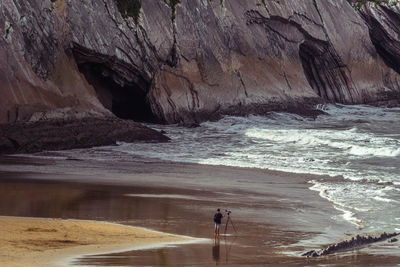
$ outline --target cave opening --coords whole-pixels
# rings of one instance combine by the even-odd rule
[[[159,121],[152,111],[150,105],[146,96],[150,85],[148,82],[141,80],[141,83],[129,83],[125,81],[115,82],[119,80],[118,77],[112,77],[116,74],[100,63],[89,63],[85,62],[78,65],[80,72],[84,75],[86,79],[95,89],[98,98],[101,103],[116,116],[123,119],[129,119],[138,122],[146,122],[155,123]]]

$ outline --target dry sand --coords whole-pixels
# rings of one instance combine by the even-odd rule
[[[15,267],[19,266],[36,267],[46,267],[63,266],[67,265],[69,260],[78,255],[83,255],[103,253],[113,251],[118,251],[153,245],[190,242],[189,241],[193,240],[187,237],[167,234],[139,228],[103,222],[72,220],[50,219],[15,217],[8,217],[0,216],[0,258],[1,266]]]

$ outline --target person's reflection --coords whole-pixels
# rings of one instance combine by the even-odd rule
[[[220,243],[219,238],[217,238],[214,240],[214,244],[212,248],[212,255],[214,260],[215,260],[217,266],[220,260]]]

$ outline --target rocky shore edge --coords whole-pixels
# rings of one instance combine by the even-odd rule
[[[117,141],[126,142],[167,142],[170,138],[155,130],[133,121],[129,120],[124,120],[113,117],[107,117],[105,118],[82,118],[56,119],[31,122],[20,122],[5,124],[0,124],[0,154],[27,153],[32,153],[47,150],[61,150],[79,148],[87,148],[97,146],[115,145]]]
[[[324,249],[320,250],[311,250],[301,255],[303,256],[312,257],[317,257],[324,256],[332,254],[361,248],[367,245],[388,240],[389,238],[391,243],[399,241],[395,237],[400,235],[400,233],[387,233],[385,232],[378,236],[370,236],[372,235],[362,236],[358,235],[355,237],[350,238],[352,239],[342,241],[331,245]]]

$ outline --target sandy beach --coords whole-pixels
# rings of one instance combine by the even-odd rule
[[[90,255],[116,251],[130,250],[141,247],[147,247],[181,243],[193,241],[189,238],[175,235],[171,235],[139,228],[103,222],[75,220],[46,219],[42,218],[11,217],[0,216],[0,261],[3,266],[15,267],[19,266],[36,267],[40,267],[69,266],[68,260],[79,255]]]
[[[74,254],[73,265],[108,266],[208,266],[214,265],[231,266],[315,266],[323,265],[336,266],[395,266],[399,261],[397,243],[390,244],[384,243],[338,255],[315,258],[307,258],[299,256],[305,251],[321,248],[359,233],[357,227],[341,219],[342,214],[310,188],[309,180],[319,178],[311,175],[303,175],[256,169],[213,166],[167,162],[140,158],[97,160],[52,156],[48,154],[39,157],[0,157],[0,215],[13,216],[17,226],[24,221],[22,217],[57,218],[78,220],[101,227],[100,223],[90,221],[112,222],[129,226],[137,226],[173,234],[213,240],[213,226],[212,217],[216,208],[232,210],[231,218],[236,230],[229,223],[226,234],[217,242],[157,247],[135,250],[133,242],[124,248],[133,246],[131,250],[115,252],[114,232],[137,231],[130,228],[109,229],[110,238],[98,241],[96,232],[83,240],[61,238],[56,240],[74,240],[62,243],[71,258]],[[70,251],[72,242],[87,244],[92,242],[105,249],[84,254],[81,249]],[[9,262],[15,264],[25,260],[32,263],[38,252],[33,251],[31,255],[10,257]],[[155,242],[176,241],[182,238],[159,234]],[[28,235],[36,233],[25,229],[42,227],[26,225],[19,230]],[[44,219],[50,230],[52,223],[64,223],[64,221]],[[55,261],[66,258],[49,252]],[[14,240],[31,239],[16,234]],[[34,249],[35,243],[30,241],[30,247]],[[1,241],[0,247],[8,243]],[[54,234],[59,232],[46,232],[46,234]],[[226,225],[223,221],[223,232]]]

